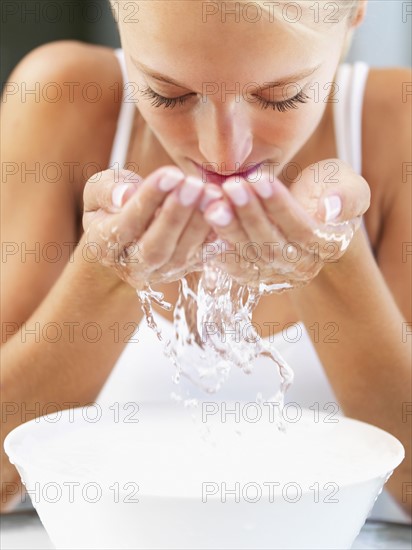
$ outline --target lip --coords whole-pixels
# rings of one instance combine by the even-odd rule
[[[225,175],[210,171],[204,168],[200,165],[194,161],[192,161],[196,167],[199,171],[203,179],[206,177],[207,182],[212,183],[219,184],[223,184],[228,178],[238,176],[245,179],[259,167],[263,163],[258,163],[253,166],[246,171],[236,172],[230,173],[232,174]]]

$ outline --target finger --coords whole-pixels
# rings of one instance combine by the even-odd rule
[[[141,177],[135,173],[127,170],[122,170],[117,174],[111,170],[98,173],[91,177],[86,183],[83,193],[84,211],[83,209],[82,225],[87,234],[92,223],[99,223],[103,220],[107,214],[118,211],[121,206],[132,196],[142,181]]]
[[[204,214],[206,221],[210,224],[217,235],[221,238],[229,241],[233,243],[240,242],[245,242],[247,239],[247,235],[236,216],[232,207],[226,199],[213,202],[206,210]]]
[[[212,202],[224,197],[222,190],[218,185],[214,184],[206,183],[204,188],[204,192],[201,200],[199,204],[199,209],[203,214],[207,208]]]
[[[370,199],[371,195],[369,186],[364,178],[357,174],[356,177],[347,180],[347,185],[334,189],[329,188],[319,199],[318,210],[318,217],[326,222],[340,222],[354,219],[362,216],[368,209],[370,205]]]
[[[295,198],[284,184],[276,178],[264,176],[266,178],[264,183],[269,185],[266,192],[265,186],[265,198],[261,197],[261,204],[269,219],[277,227],[278,237],[287,242],[298,242],[304,245],[312,240],[314,230],[318,224],[299,202]],[[257,194],[262,194],[262,189],[259,185],[264,182],[252,182],[251,186]]]
[[[96,174],[89,179],[86,183],[83,195],[84,207],[85,212],[95,211],[102,208],[108,212],[118,212],[121,208],[134,193],[137,189],[149,202],[149,205],[152,201],[157,206],[162,202],[167,192],[169,191],[184,179],[184,174],[176,166],[164,166],[153,172],[144,179],[136,173],[126,170],[121,170],[117,176],[113,170],[109,170]]]
[[[203,214],[209,206],[218,200],[222,199],[224,196],[221,187],[215,184],[206,183],[205,186],[203,195],[199,204],[199,209]],[[208,223],[209,231],[204,240],[205,243],[214,241],[218,238],[216,233]],[[203,216],[202,218],[204,221],[205,219]]]
[[[169,262],[176,248],[180,237],[194,210],[196,209],[204,188],[204,184],[201,179],[189,175],[180,186],[171,193],[167,197],[158,216],[153,221],[140,239],[139,244],[142,256],[145,262],[149,263],[155,268],[159,268],[167,262]]]
[[[299,180],[293,183],[290,188],[290,192],[307,211],[323,222],[335,221],[340,222],[350,220],[363,215],[369,207],[371,194],[369,186],[365,179],[354,171],[351,166],[339,159],[326,159],[304,169]],[[325,203],[326,198],[330,199]]]
[[[217,261],[222,263],[224,269],[230,276],[236,276],[238,280],[244,275],[246,281],[249,277],[252,281],[258,277],[258,267],[252,267],[253,271],[251,271],[250,264],[259,264],[268,261],[266,251],[262,249],[260,240],[251,240],[233,211],[231,205],[225,200],[215,202],[205,213],[205,217],[212,225],[219,238],[223,243],[213,255]],[[204,250],[208,253],[208,247]],[[250,250],[251,243],[253,250]]]
[[[143,181],[139,188],[132,196],[124,206],[116,220],[116,226],[122,243],[131,242],[139,239],[150,224],[154,220],[157,210],[161,207],[171,190],[177,187],[180,183],[184,181],[184,174],[176,167],[162,167],[151,174]]]
[[[196,261],[202,261],[202,245],[210,231],[210,227],[199,210],[195,209],[189,221],[186,225],[180,237],[173,254],[169,262],[162,266],[161,271],[166,273],[170,270],[183,269],[189,266],[189,263],[194,261],[196,254]]]
[[[155,171],[144,180],[139,175],[127,170],[121,170],[118,176],[111,170],[107,170],[94,176],[87,181],[83,195],[84,204],[83,223],[84,230],[88,231],[92,222],[99,222],[99,230],[104,234],[109,234],[114,220],[107,220],[102,213],[117,213],[121,211],[124,204],[133,196],[132,206],[127,207],[123,220],[125,224],[129,223],[130,218],[137,218],[144,226],[148,225],[145,216],[149,218],[153,216],[153,212],[163,201],[168,191],[178,184],[184,177],[183,173],[175,167],[165,166]],[[145,203],[143,208],[141,202]],[[143,209],[143,213],[138,212]]]
[[[274,240],[279,241],[282,237],[268,216],[262,204],[259,199],[245,180],[236,181],[234,178],[230,178],[222,185],[223,189],[230,199],[237,213],[237,216],[242,227],[247,236],[247,240],[251,242],[258,243],[269,242]]]
[[[175,167],[166,166],[155,171],[144,180],[138,179],[139,185],[123,208],[117,208],[117,212],[110,214],[111,211],[116,210],[115,206],[108,207],[117,184],[113,179],[113,174],[105,174],[101,181],[101,185],[97,188],[95,182],[91,182],[87,193],[88,206],[101,207],[96,211],[85,212],[83,216],[83,226],[87,234],[88,242],[94,242],[100,249],[104,258],[108,249],[111,248],[110,255],[113,261],[118,261],[124,247],[138,239],[143,233],[154,213],[164,200],[170,190],[178,185],[184,178],[183,173]]]
[[[141,183],[144,180],[137,174],[128,170],[122,170],[117,174],[112,168],[93,175],[86,183],[83,193],[84,213],[93,212],[102,209],[108,212],[112,211],[114,206],[118,208],[131,196]]]

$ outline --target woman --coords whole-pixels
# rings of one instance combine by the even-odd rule
[[[395,511],[382,516],[410,522],[411,450],[410,437],[410,348],[408,341],[411,307],[409,238],[411,226],[410,197],[410,102],[405,86],[411,79],[407,69],[370,70],[358,66],[352,105],[343,105],[348,97],[340,65],[352,33],[365,17],[366,0],[327,3],[213,2],[145,2],[111,3],[120,29],[123,52],[70,42],[59,42],[38,48],[24,59],[9,78],[20,92],[38,84],[42,93],[38,101],[10,92],[3,108],[4,135],[2,157],[7,169],[3,187],[2,233],[5,245],[3,300],[3,401],[9,405],[3,426],[4,436],[21,422],[44,413],[48,402],[64,407],[116,396],[116,382],[112,378],[100,392],[118,359],[142,315],[134,293],[148,282],[174,304],[180,276],[193,271],[198,253],[216,237],[232,244],[258,243],[262,254],[258,264],[263,282],[293,282],[295,289],[262,297],[252,316],[265,338],[299,320],[307,329],[306,338],[320,359],[324,375],[345,415],[379,426],[398,437],[406,448],[406,457],[386,485]],[[327,222],[352,227],[351,239],[330,258],[330,250],[319,246],[319,255],[310,254],[314,233]],[[254,272],[242,259],[243,246],[234,254],[221,258],[222,267],[240,281],[254,282]],[[144,382],[157,397],[160,391],[153,371],[156,361],[147,369],[139,369],[143,386],[131,384],[134,401],[146,397]],[[295,263],[282,251],[292,242],[302,251],[302,259]],[[17,483],[19,477],[3,455],[4,481]],[[144,332],[140,333],[134,361],[143,360]],[[346,135],[342,125],[352,120],[354,135]],[[310,385],[311,374],[305,367],[301,381]],[[282,244],[271,255],[266,242]],[[330,341],[328,323],[340,336]],[[51,98],[51,82],[61,94]],[[170,325],[172,315],[158,308]],[[24,172],[34,165],[37,175]],[[362,141],[355,131],[362,126]]]

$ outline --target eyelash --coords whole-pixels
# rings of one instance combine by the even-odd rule
[[[271,107],[273,110],[277,110],[280,112],[285,112],[290,109],[297,109],[299,103],[306,103],[309,97],[301,90],[297,95],[284,101],[276,102],[268,101],[260,97],[257,97],[258,102],[261,104],[261,108],[264,110]],[[178,104],[182,106],[191,94],[174,98],[167,98],[157,93],[149,87],[148,87],[141,91],[142,95],[152,100],[152,106],[157,108],[163,106],[172,109]]]

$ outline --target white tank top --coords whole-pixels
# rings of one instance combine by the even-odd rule
[[[169,401],[171,393],[177,391],[172,379],[175,370],[169,359],[164,356],[162,343],[147,325],[144,316],[134,335],[130,338],[100,393],[97,399],[99,403],[108,405],[116,402]],[[295,376],[293,384],[286,394],[285,403],[297,403],[300,408],[314,408],[331,413],[340,407],[304,324],[300,322],[285,327],[273,336],[272,341],[280,353],[293,369]],[[338,101],[333,104],[334,110],[335,136],[339,158],[351,165],[357,173],[361,173],[361,127],[363,94],[369,68],[364,62],[358,62],[353,65],[341,64],[338,69],[335,81],[338,85],[336,97]],[[212,399],[193,386],[189,387],[191,395],[204,401],[213,400],[254,401],[259,391],[266,396],[274,395],[278,389],[279,379],[275,366],[266,358],[259,358],[256,362],[252,374],[246,375],[239,369],[232,369],[229,380]],[[117,163],[122,168],[125,164],[135,111],[135,102],[124,101],[121,107],[109,165],[113,167]],[[410,519],[388,492],[384,489],[377,501],[370,516],[374,519],[410,523]],[[173,325],[166,318],[155,314],[155,318],[166,342],[170,337]],[[121,66],[124,82],[128,82],[123,50],[118,48],[115,52]],[[136,312],[141,308],[136,297]],[[123,86],[126,96],[128,86]],[[343,413],[339,410],[336,416]]]

